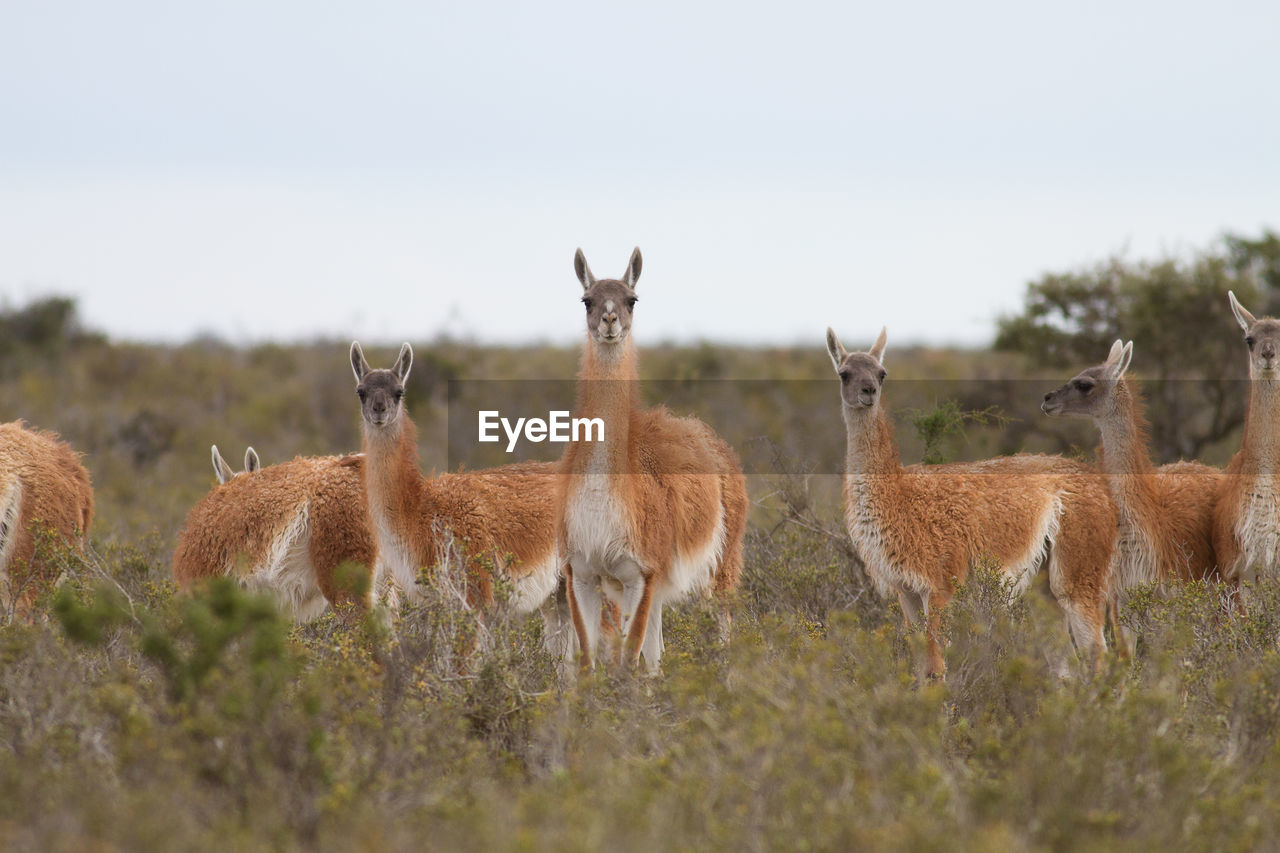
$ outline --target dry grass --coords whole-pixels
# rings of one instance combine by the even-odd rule
[[[841,424],[824,353],[655,350],[644,362],[653,375],[676,380],[776,375],[795,378],[766,399],[721,397],[704,414],[765,472],[751,479],[755,506],[730,647],[719,645],[713,612],[694,601],[669,614],[663,677],[647,680],[608,670],[564,684],[541,644],[541,623],[498,607],[479,629],[445,571],[424,586],[424,602],[402,609],[390,625],[331,612],[306,627],[289,626],[266,604],[227,584],[193,597],[176,595],[168,579],[168,555],[185,511],[210,486],[206,447],[254,444],[268,463],[299,454],[354,449],[359,421],[342,344],[233,350],[206,342],[167,350],[89,340],[0,371],[0,411],[60,431],[86,454],[98,488],[100,512],[89,559],[62,556],[63,583],[45,597],[43,621],[0,624],[0,845],[8,849],[843,849],[1258,849],[1273,845],[1280,828],[1280,659],[1280,587],[1260,587],[1249,615],[1225,614],[1216,589],[1200,586],[1134,596],[1124,620],[1140,637],[1136,657],[1091,678],[1060,679],[1053,663],[1069,651],[1059,613],[1035,595],[1013,600],[991,574],[977,572],[951,608],[948,682],[919,686],[914,668],[923,638],[904,632],[896,605],[877,599],[850,553],[837,516]],[[517,371],[530,380],[568,376],[575,358],[569,350],[485,351],[444,343],[420,349],[410,388],[429,463],[442,466],[447,380]],[[920,369],[966,376],[963,360],[991,356],[920,354]],[[902,382],[892,405],[926,409],[936,401],[929,387]],[[999,437],[980,430],[943,447],[947,453],[977,452]],[[913,373],[911,354],[896,361],[894,383]],[[919,458],[920,446],[904,440],[904,459]],[[696,409],[696,384],[683,399]]]

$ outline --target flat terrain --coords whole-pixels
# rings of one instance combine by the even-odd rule
[[[359,414],[344,341],[237,349],[210,340],[172,348],[84,339],[53,350],[19,350],[0,360],[0,416],[55,430],[85,455],[99,501],[89,560],[66,558],[63,585],[45,598],[41,620],[0,625],[0,845],[8,849],[940,849],[1268,849],[1280,835],[1280,658],[1280,587],[1263,585],[1248,616],[1224,616],[1217,589],[1201,586],[1135,596],[1122,620],[1139,635],[1137,654],[1091,678],[1060,679],[1050,667],[1069,643],[1061,617],[1044,594],[1014,601],[993,577],[976,575],[950,610],[947,683],[919,685],[914,670],[924,638],[904,631],[898,607],[871,591],[840,527],[838,481],[844,438],[835,379],[822,346],[764,351],[713,346],[642,348],[647,398],[707,419],[743,456],[753,502],[745,573],[729,648],[719,645],[710,608],[691,601],[668,616],[664,675],[653,680],[605,671],[564,685],[540,647],[541,624],[501,611],[488,622],[484,651],[466,667],[456,658],[475,622],[442,589],[397,616],[393,630],[331,613],[304,627],[289,626],[265,604],[227,585],[198,598],[174,595],[168,563],[186,512],[213,484],[209,444],[235,463],[251,443],[267,465],[296,456],[358,450]],[[1036,412],[1040,396],[1069,375],[1029,377],[1017,361],[988,353],[890,349],[886,403],[898,417],[903,460],[972,458],[1020,448],[1089,454],[1097,435],[1086,423],[1048,422]],[[492,398],[519,416],[540,416],[572,390],[575,349],[486,349],[455,342],[417,343],[408,404],[420,426],[423,466],[440,470],[508,461],[499,447],[475,445],[470,412]],[[925,445],[912,422],[950,399],[1007,417]],[[374,366],[390,365],[397,343],[365,350]],[[554,459],[556,448],[538,444],[524,455]]]

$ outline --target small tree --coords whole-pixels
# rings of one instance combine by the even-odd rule
[[[942,464],[949,461],[943,450],[943,443],[950,439],[964,439],[967,424],[983,426],[993,423],[999,427],[1006,427],[1012,420],[1003,415],[993,406],[980,410],[965,410],[955,399],[947,399],[930,410],[907,410],[909,420],[924,445],[922,460],[923,464],[932,465]]]
[[[1071,372],[1100,361],[1115,338],[1136,340],[1135,368],[1146,379],[1153,450],[1159,461],[1198,457],[1204,449],[1224,439],[1242,425],[1246,385],[1238,380],[1244,377],[1244,361],[1237,326],[1227,303],[1228,289],[1259,314],[1274,315],[1280,307],[1280,236],[1267,230],[1257,241],[1228,235],[1216,245],[1190,259],[1131,262],[1117,256],[1089,270],[1048,274],[1029,285],[1022,313],[1000,318],[995,349],[1023,353],[1037,365]]]
[[[54,296],[34,300],[20,307],[14,308],[0,304],[0,368],[19,362],[22,358],[33,356],[45,358],[61,356],[68,347],[89,340],[98,340],[102,337],[86,332],[80,322],[75,300],[68,297]]]

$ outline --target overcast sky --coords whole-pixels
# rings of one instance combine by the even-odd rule
[[[989,343],[997,314],[1017,308],[1027,282],[1044,272],[1091,264],[1121,250],[1136,259],[1201,249],[1226,230],[1251,235],[1280,223],[1280,3],[767,3],[487,3],[360,2],[343,11],[309,2],[138,3],[7,0],[0,4],[0,301],[12,305],[52,291],[78,296],[86,322],[119,338],[181,340],[209,332],[236,342],[328,336],[420,341],[444,332],[485,341],[578,341],[583,326],[572,252],[581,245],[597,275],[619,276],[634,244],[645,253],[636,331],[640,342],[671,339],[820,344],[830,323],[852,347],[886,324],[897,342]]]

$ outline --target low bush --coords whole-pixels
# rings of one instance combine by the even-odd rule
[[[663,677],[651,679],[603,667],[586,678],[562,681],[541,643],[541,623],[498,605],[480,628],[449,584],[435,579],[389,620],[332,612],[304,626],[289,626],[267,603],[226,582],[194,595],[175,593],[155,555],[122,546],[69,564],[45,620],[0,628],[0,841],[10,848],[79,848],[97,842],[129,849],[259,847],[621,848],[1132,849],[1255,849],[1275,836],[1278,825],[1280,672],[1274,617],[1280,586],[1262,583],[1249,593],[1259,605],[1244,615],[1206,584],[1134,593],[1121,619],[1140,639],[1130,661],[1107,660],[1096,675],[1072,659],[1063,619],[1047,595],[1015,596],[995,572],[975,571],[947,613],[949,679],[941,685],[917,683],[921,634],[905,632],[895,604],[875,597],[827,533],[790,524],[751,544],[730,645],[720,645],[712,605],[695,600],[670,612]]]

